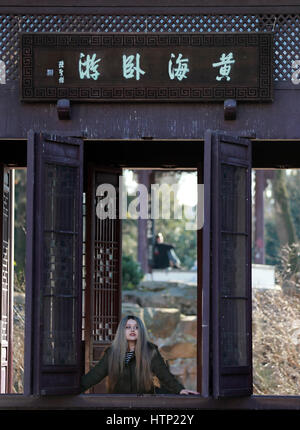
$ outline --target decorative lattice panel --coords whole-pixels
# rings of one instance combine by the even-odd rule
[[[93,241],[94,255],[93,263],[92,308],[92,334],[94,343],[102,344],[109,343],[114,339],[119,319],[119,306],[120,276],[119,272],[120,262],[120,224],[118,219],[111,219],[109,218],[101,219],[98,212],[99,204],[101,207],[103,196],[96,194],[95,202],[97,215],[94,220],[94,237]],[[115,173],[95,171],[95,190],[101,184],[111,184],[118,190],[118,185],[119,175]],[[116,215],[118,212],[118,191],[116,192]]]
[[[93,337],[95,341],[106,342],[111,342],[114,338],[117,327],[118,320],[114,309],[116,301],[118,289],[117,279],[118,267],[118,243],[115,241],[99,240],[95,240],[95,267],[93,297]],[[97,223],[101,231],[97,233],[101,236],[106,233],[110,235],[113,230],[116,230],[113,225],[117,222],[114,220],[107,220]]]
[[[19,79],[19,32],[156,32],[248,32],[273,31],[275,44],[274,58],[275,62],[274,77],[275,81],[284,81],[290,79],[292,72],[292,63],[294,59],[299,59],[299,15],[268,14],[234,15],[223,14],[225,15],[115,15],[111,16],[105,15],[0,15],[0,60],[5,61],[6,71],[6,81]]]
[[[76,303],[77,299],[76,288],[76,267],[77,229],[76,219],[77,201],[76,187],[77,183],[77,168],[68,166],[56,165],[48,163],[45,168],[45,190],[47,197],[45,204],[44,221],[44,234],[43,283],[42,289],[43,317],[43,364],[48,365],[74,364],[76,359]]]

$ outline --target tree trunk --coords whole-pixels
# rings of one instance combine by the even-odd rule
[[[272,185],[273,185],[273,194],[275,202],[275,212],[276,228],[278,236],[280,241],[280,245],[283,246],[287,244],[290,245],[296,242],[297,240],[294,223],[292,219],[288,196],[287,192],[285,176],[285,171],[281,170],[275,171],[275,173]]]
[[[264,228],[264,190],[266,186],[265,172],[262,170],[256,170],[255,173],[255,218],[254,231],[255,239],[254,262],[257,264],[265,264],[265,251]]]

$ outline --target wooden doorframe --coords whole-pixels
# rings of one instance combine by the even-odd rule
[[[91,322],[90,307],[92,299],[91,294],[93,273],[91,266],[93,257],[92,246],[92,238],[94,233],[93,224],[93,212],[92,214],[94,189],[92,169],[90,163],[86,162],[84,175],[86,187],[86,261],[91,263],[86,265],[86,289],[85,296],[86,302],[85,313],[85,324],[87,336],[85,336],[85,372],[87,372],[90,368],[92,354],[90,337],[92,332]],[[199,392],[204,391],[203,395],[208,397],[206,386],[208,379],[208,375],[204,375],[202,369],[203,362],[207,361],[202,359],[208,352],[203,344],[203,336],[202,332],[203,328],[202,278],[203,274],[202,265],[202,257],[203,257],[202,242],[203,238],[202,229],[196,231],[197,237],[197,356],[197,388]],[[199,162],[192,157],[191,162],[194,164],[193,169],[197,171],[198,183],[203,183],[203,167],[202,154],[204,141],[199,139]],[[130,160],[130,154],[128,154],[128,160],[126,165],[122,164],[122,168],[134,169],[138,166],[135,161],[133,166]],[[141,161],[138,167],[141,168],[149,169],[149,161],[145,162]],[[110,141],[106,141],[104,146],[112,144]],[[166,167],[161,167],[160,170],[167,170]],[[117,165],[113,160],[110,160],[112,164]],[[186,170],[191,170],[190,164]],[[120,295],[120,309],[121,307],[121,293]],[[107,165],[104,164],[103,168],[107,168]],[[178,166],[181,170],[181,167],[178,162]],[[184,143],[188,146],[188,141]],[[204,335],[208,337],[208,332]],[[105,148],[102,149],[105,153]]]

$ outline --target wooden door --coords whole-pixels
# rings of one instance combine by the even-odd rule
[[[203,252],[203,276],[204,294],[206,298],[206,311],[211,313],[205,316],[210,325],[210,351],[206,347],[206,366],[211,375],[212,386],[210,390],[214,397],[250,395],[252,391],[252,348],[251,325],[251,143],[249,139],[214,131],[208,131],[205,136],[204,161],[205,210]],[[209,299],[211,300],[209,309],[207,305]]]
[[[26,268],[25,362],[25,394],[69,394],[78,392],[82,370],[81,325],[82,321],[81,309],[82,269],[82,216],[83,194],[83,143],[82,139],[40,133],[30,132],[28,139],[27,166],[27,233]]]

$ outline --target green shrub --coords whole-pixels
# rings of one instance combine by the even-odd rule
[[[135,288],[139,283],[142,279],[144,275],[143,271],[141,269],[140,264],[136,261],[134,259],[131,255],[123,255],[122,258],[122,283],[123,289],[127,290],[131,290]]]

